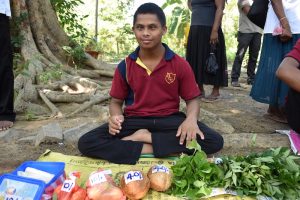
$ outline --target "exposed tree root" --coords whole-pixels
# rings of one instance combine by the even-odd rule
[[[63,117],[63,115],[59,109],[50,101],[49,100],[43,92],[43,91],[40,90],[38,91],[40,96],[47,106],[48,106],[52,113],[50,117]]]
[[[20,52],[24,63],[24,73],[18,75],[15,80],[15,87],[16,93],[15,108],[17,113],[25,113],[29,108],[30,103],[40,104],[42,99],[50,110],[49,116],[44,116],[44,113],[38,113],[42,115],[32,119],[36,120],[47,119],[53,117],[64,117],[64,115],[57,107],[54,103],[83,103],[80,107],[66,116],[72,116],[96,104],[102,103],[110,98],[108,94],[108,89],[111,85],[111,81],[99,81],[104,77],[109,78],[113,77],[116,64],[109,64],[94,58],[88,54],[85,54],[86,57],[83,68],[75,69],[68,65],[69,56],[63,49],[64,46],[74,47],[74,43],[71,43],[67,35],[60,26],[56,15],[51,4],[50,0],[12,0],[13,17],[18,17],[22,16],[22,20],[19,25],[20,29],[20,34],[23,39]],[[52,73],[53,66],[57,66],[61,67],[58,71],[64,73],[59,81],[49,84],[44,84],[41,75],[47,75]],[[45,112],[49,112],[47,108]]]
[[[110,99],[110,97],[107,93],[107,95],[99,97],[100,98],[94,98],[87,102],[86,102],[80,107],[78,109],[71,113],[65,116],[67,117],[71,117],[78,113],[82,112],[83,111],[96,104],[99,104],[105,101]]]

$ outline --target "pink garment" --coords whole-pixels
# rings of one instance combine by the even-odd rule
[[[296,154],[300,155],[300,134],[299,134],[292,130],[290,130],[289,136],[290,138],[291,146],[293,150]]]

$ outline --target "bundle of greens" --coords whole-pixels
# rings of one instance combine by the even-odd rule
[[[228,188],[235,190],[241,197],[242,195],[255,196],[262,195],[271,197],[274,199],[300,199],[300,174],[299,157],[293,156],[288,148],[277,148],[268,150],[262,153],[254,153],[247,156],[237,156],[235,157],[231,156],[223,158],[223,162],[220,166],[224,172],[225,176],[221,184]]]
[[[173,174],[173,183],[168,193],[177,196],[182,197],[186,197],[190,199],[199,199],[199,198],[210,194],[212,190],[212,187],[218,187],[224,177],[223,170],[213,163],[208,162],[206,154],[202,151],[200,146],[196,141],[192,141],[187,147],[187,148],[195,150],[194,154],[190,156],[182,154],[178,160],[177,159],[175,165],[171,167]]]
[[[289,149],[283,148],[270,149],[262,153],[253,153],[247,156],[232,156],[222,157],[223,162],[219,164],[208,162],[206,155],[201,149],[196,141],[192,141],[188,146],[189,149],[193,149],[195,150],[194,154],[190,156],[186,155],[182,155],[171,168],[173,172],[173,183],[170,190],[168,192],[173,195],[183,197],[190,199],[198,199],[211,193],[213,187],[222,187],[228,189],[234,190],[241,196],[245,195],[254,197],[259,195],[271,197],[274,199],[300,199],[300,167],[299,162],[300,158],[292,155]]]

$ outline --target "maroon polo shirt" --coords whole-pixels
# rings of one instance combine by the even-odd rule
[[[293,49],[285,56],[287,57],[292,57],[298,61],[300,64],[300,40],[299,38],[295,45]]]
[[[138,57],[139,47],[123,61],[119,64],[115,72],[110,93],[111,97],[125,101],[125,107],[124,112],[125,116],[166,116],[174,113],[179,112],[179,107],[180,97],[185,100],[190,100],[200,95],[200,91],[194,77],[193,71],[187,61],[182,58],[169,49],[167,45],[163,44],[165,48],[165,55],[164,57],[152,72],[146,67]]]

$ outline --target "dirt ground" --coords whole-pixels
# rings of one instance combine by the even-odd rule
[[[241,84],[242,82],[242,88],[234,88],[230,86],[221,90],[221,99],[212,103],[207,103],[201,102],[201,107],[211,112],[216,114],[229,123],[235,128],[235,133],[245,133],[270,134],[277,129],[288,129],[287,125],[275,122],[262,116],[266,113],[267,105],[256,102],[249,97],[249,94],[251,87],[245,84],[245,77],[242,77]],[[41,144],[37,147],[29,143],[17,141],[18,137],[11,141],[0,141],[0,174],[11,171],[21,163],[27,160],[35,160],[48,149],[70,155],[80,155],[77,149],[73,147],[55,143],[49,144]],[[92,108],[72,118],[64,119],[55,119],[39,121],[21,121],[17,119],[22,117],[18,115],[14,128],[19,130],[34,131],[40,127],[54,121],[59,122],[63,130],[80,125],[82,123],[101,123],[100,121],[99,112],[96,111],[97,107]],[[241,153],[247,153],[249,149],[239,149],[238,152],[233,152],[229,149],[225,149],[220,153],[224,154]],[[206,93],[209,94],[211,87],[207,86],[206,89]],[[62,104],[61,108],[68,109],[68,106]],[[272,138],[271,136],[267,139],[272,143]]]

